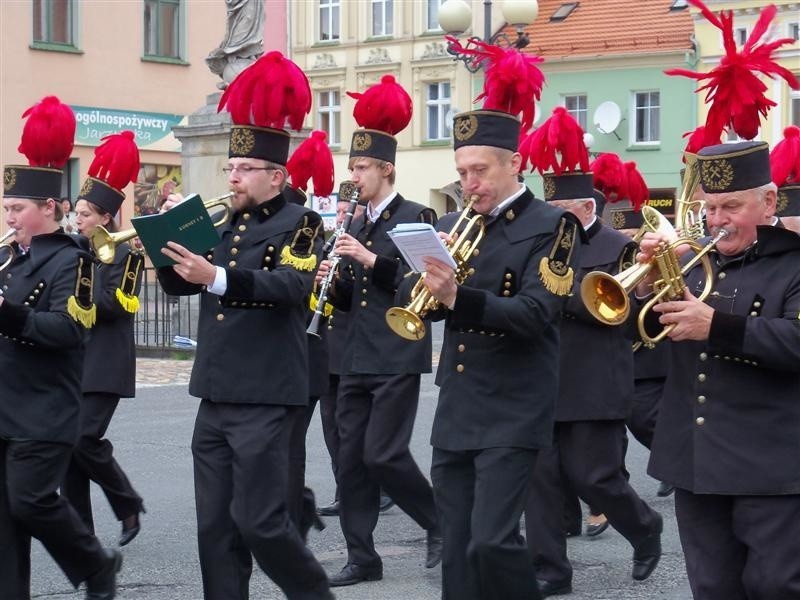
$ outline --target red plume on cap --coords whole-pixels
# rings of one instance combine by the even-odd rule
[[[593,174],[594,186],[605,195],[609,203],[613,203],[626,198],[628,194],[627,185],[628,179],[625,167],[618,155],[613,153],[601,153],[591,164],[590,169]]]
[[[523,163],[527,165],[527,159],[531,160],[531,170],[536,169],[542,174],[552,171],[558,176],[565,172],[589,171],[589,160],[588,151],[583,140],[584,132],[576,120],[561,106],[556,106],[553,111],[552,116],[522,141],[519,150],[523,157]]]
[[[774,147],[770,155],[771,177],[773,182],[779,187],[789,183],[800,184],[800,127],[794,126],[788,126],[784,131],[784,139],[777,143]]]
[[[388,74],[381,77],[381,83],[369,87],[364,93],[352,92],[347,92],[348,96],[356,99],[353,115],[357,123],[362,127],[378,130],[393,135],[405,129],[411,120],[413,106],[411,98],[404,88],[396,82],[394,76]]]
[[[630,200],[634,210],[639,211],[642,205],[646,203],[649,199],[649,191],[645,181],[638,169],[635,161],[624,162],[626,180],[627,198]]]
[[[72,109],[54,96],[47,96],[24,112],[22,118],[28,118],[24,126],[18,151],[26,156],[31,166],[62,168],[68,161],[73,150],[76,125],[76,120]]]
[[[733,28],[733,11],[721,11],[718,16],[711,12],[701,0],[688,0],[691,4],[700,9],[705,18],[722,32],[725,53],[718,66],[707,73],[699,73],[683,69],[671,69],[664,72],[669,75],[679,75],[702,81],[709,81],[696,91],[707,90],[706,101],[711,103],[706,123],[709,136],[719,137],[726,126],[730,126],[740,137],[748,140],[754,138],[758,131],[760,120],[776,103],[765,96],[767,87],[756,74],[760,73],[772,79],[777,75],[784,79],[793,90],[800,88],[797,78],[787,69],[776,63],[771,56],[773,51],[786,44],[794,43],[793,38],[784,38],[765,43],[759,43],[778,10],[773,4],[764,8],[754,28],[741,50],[737,51]]]
[[[334,168],[332,154],[326,140],[328,135],[323,131],[315,130],[297,149],[290,158],[286,166],[287,170],[290,174],[293,187],[306,191],[308,180],[312,179],[314,187],[314,193],[319,196],[328,196],[332,193],[334,185]]]
[[[288,121],[290,128],[300,131],[306,114],[310,113],[312,98],[308,78],[297,65],[277,51],[270,51],[241,72],[227,87],[219,102],[218,111],[225,107],[230,112],[233,123],[237,125],[250,125],[283,129]]]
[[[134,135],[132,131],[127,130],[120,133],[103,137],[102,142],[95,150],[95,157],[88,170],[88,175],[106,182],[111,187],[117,190],[123,190],[128,184],[137,180],[139,171],[140,161],[138,148],[134,140]]]
[[[484,99],[483,109],[502,111],[516,116],[522,113],[521,124],[523,130],[529,129],[533,124],[535,116],[535,100],[539,100],[545,77],[537,65],[545,60],[530,53],[524,53],[515,48],[501,48],[474,38],[470,39],[465,47],[455,37],[446,36],[447,41],[451,43],[456,53],[474,56],[474,64],[486,63],[484,83],[484,90],[474,101]]]
[[[719,135],[716,136],[710,135],[710,130],[704,126],[698,126],[694,131],[685,133],[682,137],[689,137],[684,151],[694,155],[700,150],[708,146],[716,145],[722,143]],[[683,160],[685,163],[685,156]]]

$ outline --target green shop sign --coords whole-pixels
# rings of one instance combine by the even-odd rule
[[[180,152],[181,146],[172,133],[172,127],[184,123],[185,117],[181,115],[121,110],[71,105],[77,121],[75,145],[98,146],[103,137],[125,130],[134,131],[136,142],[140,149],[174,152]]]

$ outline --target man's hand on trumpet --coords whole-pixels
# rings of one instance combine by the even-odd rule
[[[655,305],[652,310],[660,314],[659,321],[664,326],[675,324],[668,336],[672,341],[694,340],[699,341],[708,339],[712,320],[714,313],[714,309],[691,294],[687,288],[684,292],[684,300],[679,300],[662,302]]]
[[[216,267],[210,263],[202,256],[192,253],[180,244],[171,241],[167,243],[167,247],[160,249],[163,254],[177,263],[172,267],[178,275],[188,282],[196,284],[207,285],[211,286],[214,282],[216,274]]]
[[[426,271],[424,278],[424,283],[434,297],[442,304],[450,309],[454,308],[457,291],[457,287],[454,269],[448,265],[434,258],[425,258]]]

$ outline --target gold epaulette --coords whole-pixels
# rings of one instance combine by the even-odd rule
[[[92,259],[80,257],[77,269],[75,290],[74,295],[69,298],[67,302],[67,312],[74,320],[82,325],[87,329],[92,327],[96,321],[96,307],[93,302],[93,288],[94,266]]]
[[[130,252],[128,256],[122,279],[119,286],[115,292],[115,297],[123,309],[130,313],[134,313],[138,311],[140,306],[139,299],[135,294],[138,280],[144,263],[144,260],[141,254]]]
[[[314,253],[314,242],[322,225],[322,222],[317,215],[316,226],[311,226],[308,214],[303,217],[303,226],[298,229],[289,245],[284,247],[281,251],[280,257],[281,263],[289,265],[300,271],[313,271],[317,265],[317,257]]]
[[[575,239],[578,234],[578,224],[562,217],[559,226],[555,241],[549,255],[541,258],[539,266],[539,274],[541,282],[547,290],[556,295],[563,296],[569,295],[573,286],[574,272],[570,265]]]

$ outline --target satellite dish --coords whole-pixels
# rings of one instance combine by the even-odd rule
[[[621,111],[619,106],[613,101],[605,101],[598,106],[594,113],[594,124],[598,131],[604,134],[614,133],[621,120]]]
[[[587,149],[592,147],[595,141],[595,140],[594,136],[590,133],[586,132],[588,133],[584,133],[583,138],[584,145],[585,145]]]

